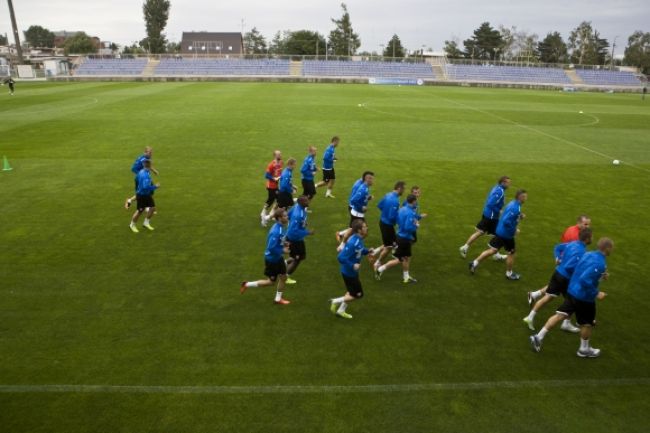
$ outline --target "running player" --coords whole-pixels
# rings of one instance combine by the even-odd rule
[[[14,88],[15,82],[11,76],[9,76],[3,80],[2,85],[3,85],[7,84],[9,88],[9,93],[12,97],[14,94]]]
[[[395,227],[397,221],[400,204],[399,197],[403,194],[405,187],[405,182],[399,181],[394,184],[394,190],[386,194],[379,202],[377,206],[381,210],[381,215],[379,225],[382,238],[382,245],[379,249],[377,258],[374,264],[375,271],[381,264],[382,259],[391,251],[396,247],[396,234]],[[377,249],[374,251],[377,253]]]
[[[323,176],[323,180],[316,185],[316,187],[327,186],[325,197],[335,198],[332,194],[332,190],[334,185],[336,176],[335,177],[334,163],[337,159],[335,156],[335,150],[340,141],[339,137],[335,136],[331,139],[331,142],[324,152],[322,170]]]
[[[591,227],[591,220],[588,216],[583,214],[578,217],[576,225],[571,226],[566,229],[563,234],[560,241],[562,243],[566,243],[578,240],[580,231],[585,228]]]
[[[142,226],[153,232],[154,228],[150,224],[150,220],[153,216],[155,212],[155,203],[153,197],[154,191],[160,187],[159,183],[153,184],[150,173],[151,167],[151,161],[147,159],[142,160],[143,168],[138,174],[136,178],[136,194],[137,208],[131,219],[130,228],[134,233],[138,233],[139,231],[136,226],[136,223],[142,213],[147,212],[143,225]]]
[[[289,244],[289,254],[290,258],[287,261],[287,284],[294,284],[296,281],[290,278],[302,261],[306,259],[306,250],[304,238],[309,235],[313,235],[314,231],[307,229],[307,208],[309,205],[309,198],[306,196],[300,196],[297,200],[296,205],[292,207],[289,213],[289,224],[286,237]]]
[[[283,255],[289,251],[288,246],[285,246],[286,226],[288,219],[286,209],[279,208],[274,211],[273,216],[276,222],[269,231],[267,238],[267,243],[264,255],[265,263],[265,268],[264,273],[268,279],[249,282],[245,281],[241,283],[240,292],[242,295],[249,287],[259,287],[270,286],[277,281],[277,289],[274,301],[275,304],[284,305],[290,304],[290,301],[283,298],[283,294],[287,277],[286,264]]]
[[[292,180],[293,171],[296,165],[296,160],[290,157],[287,161],[287,165],[282,172],[279,181],[278,207],[284,208],[288,210],[294,203],[292,194],[298,189],[293,185]]]
[[[152,156],[153,152],[153,148],[149,146],[145,146],[143,154],[137,157],[132,165],[131,170],[134,174],[135,189],[137,192],[138,186],[138,176],[139,172],[144,168],[143,164],[145,160],[151,161]],[[132,202],[136,199],[136,194],[131,197],[126,199],[124,206],[126,210],[131,206]],[[150,170],[157,175],[160,173],[156,170],[151,163]]]
[[[274,159],[268,164],[265,173],[267,195],[267,199],[260,215],[262,227],[266,227],[268,221],[274,213],[275,206],[278,196],[278,182],[281,176],[283,166],[281,153],[279,150],[275,150],[273,154]]]
[[[303,163],[301,170],[303,191],[303,195],[308,197],[310,201],[316,194],[316,188],[314,182],[314,175],[318,170],[315,162],[315,158],[317,149],[313,146],[309,146],[308,150],[308,154]]]
[[[344,247],[347,240],[352,233],[351,227],[352,221],[359,220],[365,221],[365,213],[367,209],[368,202],[374,197],[370,194],[370,188],[374,182],[374,173],[369,171],[364,172],[363,182],[360,184],[355,183],[349,203],[350,215],[350,219],[349,228],[336,232],[337,241],[339,241],[338,251],[341,251]]]

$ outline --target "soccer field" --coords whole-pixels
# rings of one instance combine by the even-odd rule
[[[646,432],[650,423],[648,255],[646,217],[650,211],[650,103],[637,95],[443,87],[391,87],[354,85],[239,83],[18,83],[15,96],[0,94],[0,157],[6,155],[13,170],[0,172],[0,432],[32,432]],[[335,199],[325,199],[321,188],[307,220],[316,233],[306,239],[307,257],[293,276],[299,282],[285,290],[290,306],[273,305],[273,288],[252,288],[240,296],[239,282],[261,278],[267,229],[259,227],[259,214],[266,196],[263,173],[276,148],[302,162],[309,144],[318,146],[318,164],[332,135],[338,135]],[[334,232],[348,224],[347,199],[351,185],[365,169],[376,172],[366,245],[375,247],[380,241],[376,203],[399,180],[422,187],[421,211],[429,214],[420,227],[410,272],[419,283],[405,286],[397,267],[376,282],[365,259],[360,270],[366,297],[348,308],[354,320],[338,320],[329,311],[329,299],[345,292],[336,257]],[[542,353],[532,353],[522,319],[528,312],[526,293],[544,286],[553,272],[553,245],[581,212],[591,215],[595,237],[610,236],[617,246],[608,261],[610,277],[600,288],[610,295],[600,303],[592,343],[603,351],[599,359],[577,358],[578,336],[555,329],[545,338]],[[486,260],[472,277],[458,251],[480,217],[486,193],[504,173],[513,179],[506,204],[520,187],[528,191],[514,265],[522,280],[506,281],[503,264]],[[132,163],[146,145],[154,146],[154,166],[160,171],[154,232],[132,233],[127,226],[132,213],[121,206],[133,189]],[[538,329],[554,310],[550,305],[535,318]],[[473,258],[485,248],[484,237],[469,250]]]

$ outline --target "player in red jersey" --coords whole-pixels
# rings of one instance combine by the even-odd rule
[[[566,243],[571,242],[579,239],[579,234],[581,229],[591,227],[591,220],[588,215],[582,214],[577,219],[577,224],[569,227],[565,230],[561,238],[560,243]]]
[[[268,195],[267,199],[261,213],[261,226],[266,227],[275,207],[277,203],[278,187],[278,181],[281,175],[283,169],[282,156],[280,150],[275,150],[273,154],[274,158],[268,165],[265,172],[266,184]]]

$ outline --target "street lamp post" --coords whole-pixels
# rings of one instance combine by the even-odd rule
[[[612,46],[611,63],[611,68],[613,71],[614,65],[614,56],[616,44],[616,41],[619,35],[616,35],[613,42]]]

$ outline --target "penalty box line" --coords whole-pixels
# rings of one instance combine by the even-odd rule
[[[519,127],[539,134],[555,140],[572,146],[608,159],[613,160],[614,157],[592,149],[572,141],[543,131],[538,129],[515,121],[484,110],[479,109],[459,102],[435,95],[435,97],[454,104],[495,118],[512,124]],[[622,160],[621,163],[645,172],[650,173],[650,170]]]
[[[78,393],[101,394],[248,394],[338,394],[361,393],[395,393],[508,389],[541,388],[597,387],[608,386],[618,387],[629,386],[650,386],[650,378],[643,377],[635,378],[560,380],[495,381],[416,384],[352,385],[279,385],[257,386],[158,386],[136,385],[73,385],[69,384],[35,385],[0,385],[0,393],[7,394],[42,393]]]

